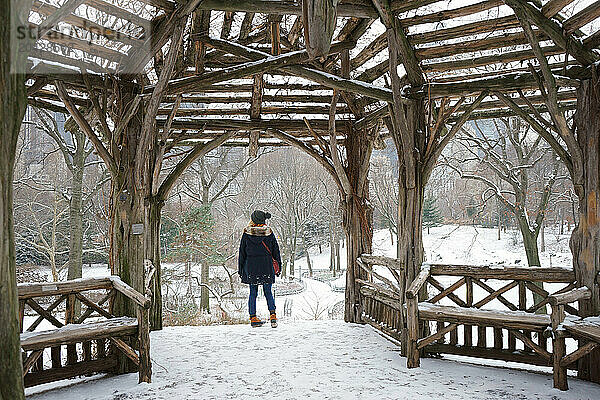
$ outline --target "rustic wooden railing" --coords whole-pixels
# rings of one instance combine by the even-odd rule
[[[91,278],[52,283],[19,284],[18,288],[22,347],[24,381],[26,387],[68,378],[100,372],[119,373],[118,353],[124,354],[139,372],[139,382],[150,382],[151,376],[150,350],[148,312],[151,302],[149,287],[154,271],[153,267],[146,281],[146,294],[143,295],[126,284],[119,277]],[[112,314],[110,305],[117,292],[121,293],[137,305],[137,318],[121,317],[117,318]],[[40,324],[45,321],[49,322],[55,329],[39,331]],[[81,303],[81,315],[76,314],[76,299]],[[30,323],[25,319],[31,315],[37,317]]]
[[[577,319],[570,318],[566,321],[565,309],[569,303],[573,303],[582,300],[591,298],[593,292],[587,287],[581,287],[562,294],[550,296],[550,302],[552,309],[551,318],[553,346],[553,386],[561,390],[568,390],[567,373],[567,369],[575,367],[577,361],[591,352],[600,347],[600,316]],[[569,337],[578,340],[579,344],[578,348],[570,353],[567,353],[565,339]],[[589,376],[590,380],[598,382],[598,373],[593,376]],[[600,368],[597,364],[594,368]]]
[[[392,338],[402,342],[405,324],[402,309],[402,297],[398,294],[403,292],[399,282],[403,282],[403,271],[398,260],[387,257],[364,254],[357,259],[357,263],[367,274],[367,280],[356,280],[360,287],[361,319],[366,323],[383,332]],[[381,266],[386,267],[391,277],[387,277],[374,270],[374,266]]]
[[[405,344],[402,352],[409,356],[409,365],[418,366],[419,353],[444,353],[550,366],[552,362],[545,330],[551,326],[547,307],[550,295],[563,293],[575,288],[575,277],[572,271],[559,268],[540,268],[494,267],[439,264],[424,265],[421,272],[406,291],[406,300],[401,294],[402,269],[398,261],[392,258],[363,255],[358,260],[359,266],[367,272],[368,280],[356,280],[360,287],[363,321]],[[374,265],[386,266],[390,273],[391,278],[374,271]],[[507,322],[512,317],[528,314],[527,323]],[[578,314],[577,306],[565,305],[565,311],[573,316]],[[419,304],[418,292],[428,294]],[[483,314],[465,309],[487,310]]]
[[[409,367],[417,367],[420,352],[454,354],[548,366],[552,365],[552,355],[548,350],[548,338],[543,332],[550,327],[550,317],[545,306],[550,302],[549,295],[563,293],[575,288],[575,277],[572,271],[558,268],[477,267],[473,266],[433,264],[425,266],[406,292],[407,326],[408,341],[407,355]],[[428,299],[419,303],[418,294],[423,287],[430,289]],[[567,305],[564,310],[572,315],[579,315],[576,307]],[[488,333],[492,334],[492,343],[488,343]],[[476,295],[475,287],[480,288]]]

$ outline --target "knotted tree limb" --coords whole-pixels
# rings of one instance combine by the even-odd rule
[[[215,149],[236,135],[238,131],[229,131],[224,134],[206,143],[202,143],[195,146],[177,165],[168,175],[162,183],[156,194],[159,198],[164,200],[174,185],[176,181],[183,173],[194,161]]]
[[[330,146],[331,157],[333,166],[343,189],[344,194],[348,197],[352,194],[352,187],[341,161],[337,144],[337,135],[335,127],[335,122],[336,106],[340,94],[338,90],[334,90],[334,92],[331,103],[329,115],[329,124]]]
[[[98,154],[106,164],[109,171],[112,177],[116,177],[118,173],[118,169],[115,161],[85,118],[77,108],[68,93],[63,83],[59,81],[55,81],[55,85],[57,92],[57,94],[82,131],[86,134],[94,146]]]

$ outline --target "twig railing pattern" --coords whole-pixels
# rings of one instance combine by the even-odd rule
[[[551,325],[546,305],[550,302],[550,293],[539,285],[553,286],[552,295],[567,292],[575,287],[575,277],[573,272],[565,269],[553,268],[483,267],[458,265],[434,264],[425,266],[406,292],[407,326],[407,363],[409,367],[418,367],[421,352],[454,354],[548,366],[552,365],[552,357],[545,332]],[[575,307],[567,305],[564,310],[571,315],[579,315]],[[419,302],[419,294],[426,294],[427,300]]]
[[[358,266],[367,273],[367,280],[357,280],[360,290],[361,317],[363,322],[367,323],[402,343],[405,323],[402,311],[401,283],[403,278],[403,271],[398,260],[387,257],[364,254],[357,261]],[[388,269],[391,279],[376,271],[373,266],[382,266]]]
[[[150,265],[150,272],[146,280],[146,294],[143,295],[126,284],[119,277],[91,278],[52,283],[18,284],[20,320],[23,363],[24,382],[26,387],[82,375],[100,372],[119,373],[118,353],[124,354],[134,365],[133,369],[139,371],[139,381],[150,382],[151,374],[148,316],[148,310],[151,304],[149,289],[154,270]],[[111,304],[118,291],[137,305],[137,318],[121,317],[117,318],[112,314]],[[36,331],[45,320],[57,329]],[[31,323],[26,324],[25,315],[34,314],[38,317]],[[77,300],[81,305],[81,313],[77,316],[76,309]]]

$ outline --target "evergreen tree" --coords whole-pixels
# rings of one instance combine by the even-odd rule
[[[224,262],[224,257],[219,251],[219,242],[215,239],[214,230],[215,223],[212,215],[210,206],[206,205],[201,205],[203,206],[190,208],[183,216],[179,222],[177,232],[173,240],[173,245],[168,254],[169,258],[174,261],[185,262],[186,266],[185,278],[188,283],[188,291],[187,295],[192,299],[194,310],[196,305],[191,281],[191,262],[200,262],[202,265],[200,281],[202,285],[209,285],[210,273],[209,266],[221,264]],[[209,290],[201,290],[201,301],[200,308],[210,313],[209,296]]]
[[[175,236],[171,241],[173,247],[169,253],[170,258],[176,261],[186,261],[190,259],[201,259],[212,264],[216,264],[222,261],[222,255],[217,251],[218,243],[214,236],[214,220],[208,206],[191,207],[185,214],[180,221],[178,230]],[[164,232],[169,236],[173,234],[169,232]]]
[[[442,217],[439,210],[437,206],[435,197],[431,196],[425,196],[423,207],[423,223],[426,228],[427,226],[427,232],[429,235],[429,228],[432,226],[436,226],[440,225],[443,221]]]

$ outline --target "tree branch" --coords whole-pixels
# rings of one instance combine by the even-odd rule
[[[205,155],[219,146],[237,134],[237,131],[229,131],[224,134],[206,143],[196,145],[191,152],[178,163],[176,167],[172,170],[161,184],[156,196],[161,200],[165,199],[177,180],[183,173],[196,159]]]
[[[57,90],[57,94],[79,126],[86,134],[94,146],[98,154],[104,161],[112,177],[115,178],[118,173],[118,169],[114,160],[102,142],[95,133],[80,111],[79,111],[70,97],[63,83],[59,81],[55,81],[55,86]]]

